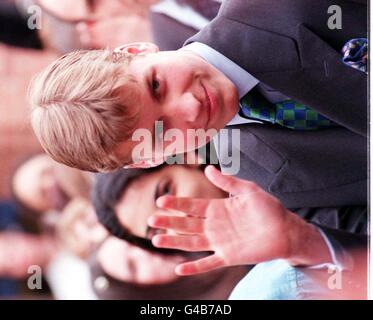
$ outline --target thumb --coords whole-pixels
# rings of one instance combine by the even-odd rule
[[[205,170],[205,174],[208,180],[216,186],[231,195],[235,195],[253,193],[258,191],[259,187],[253,182],[240,179],[233,176],[228,175],[224,175],[212,165],[209,165]]]

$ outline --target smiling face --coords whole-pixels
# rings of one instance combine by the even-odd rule
[[[220,130],[231,120],[238,110],[238,97],[236,88],[230,80],[223,74],[197,55],[186,50],[159,52],[154,49],[143,54],[135,49],[136,58],[132,60],[127,70],[136,80],[141,93],[141,100],[139,104],[139,121],[137,125],[137,129],[148,129],[152,135],[151,144],[154,151],[154,143],[157,139],[155,131],[155,121],[163,121],[163,133],[170,129],[179,129],[184,139],[183,145],[176,153],[191,151],[200,146],[193,141],[187,139],[187,129],[202,129],[206,131],[210,129]],[[116,147],[116,153],[122,157],[128,158],[128,150],[132,150],[136,143],[127,140]],[[135,54],[131,50],[126,47],[126,54]],[[137,163],[135,167],[144,167],[142,163]],[[164,153],[168,142],[164,142]],[[153,152],[153,158],[157,158],[157,154]],[[164,156],[172,155],[163,153]]]
[[[168,194],[180,197],[211,198],[221,198],[226,197],[225,193],[210,183],[201,170],[195,167],[180,165],[174,165],[172,166],[166,166],[159,170],[151,173],[142,175],[131,182],[127,185],[121,198],[115,207],[115,210],[121,224],[133,234],[141,237],[150,239],[158,231],[148,227],[147,222],[148,218],[154,214],[171,214],[156,207],[156,201],[158,197]]]

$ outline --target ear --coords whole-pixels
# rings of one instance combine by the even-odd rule
[[[159,52],[159,48],[154,44],[149,42],[133,42],[135,43],[131,43],[120,46],[114,49],[114,52],[123,53],[129,55],[147,54],[151,53],[155,53]]]

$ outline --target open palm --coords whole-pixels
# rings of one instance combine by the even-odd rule
[[[154,246],[172,248],[188,251],[213,251],[212,255],[199,260],[182,264],[175,271],[181,275],[188,275],[207,271],[225,266],[253,264],[277,258],[286,258],[289,254],[290,248],[286,230],[293,214],[285,209],[278,200],[263,190],[254,183],[223,175],[211,165],[206,170],[206,175],[213,184],[235,196],[224,199],[202,199],[180,198],[169,196],[159,198],[157,204],[160,208],[184,213],[184,216],[176,216],[154,215],[148,220],[151,227],[172,230],[178,235],[163,234],[153,237]]]

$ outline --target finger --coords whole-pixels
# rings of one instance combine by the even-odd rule
[[[198,235],[193,236],[181,235],[157,235],[152,238],[152,242],[155,247],[163,248],[176,249],[187,251],[195,252],[202,251],[209,251],[209,245],[207,240],[205,237]]]
[[[234,195],[252,193],[257,192],[260,188],[253,182],[244,180],[228,175],[224,175],[217,169],[214,166],[210,165],[205,169],[205,174],[209,181],[219,188],[229,193]]]
[[[159,198],[158,198],[156,203],[158,207],[164,209],[177,211],[187,213],[185,214],[201,217],[205,217],[205,213],[210,200],[206,199],[183,198],[171,196],[164,196]]]
[[[198,219],[190,217],[163,216],[157,215],[152,215],[148,220],[148,225],[154,228],[165,229],[170,229],[182,233],[198,234],[203,233],[204,219]]]
[[[189,262],[184,263],[177,266],[175,270],[176,274],[183,276],[192,275],[206,272],[223,267],[225,266],[224,261],[215,254],[209,256],[195,261]]]

